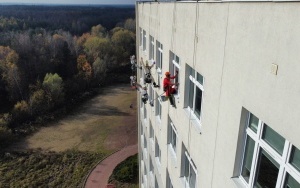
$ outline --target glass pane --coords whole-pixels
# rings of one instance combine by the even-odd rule
[[[257,133],[257,131],[259,120],[257,117],[252,114],[250,114],[249,123],[249,128],[252,130],[256,133]]]
[[[197,73],[197,80],[202,86],[203,84],[203,76],[201,74]]]
[[[250,175],[251,171],[251,168],[253,156],[253,154],[255,143],[253,139],[251,137],[247,136],[247,138],[245,150],[242,169],[241,175],[245,180],[248,184],[249,182]]]
[[[257,169],[257,174],[255,183],[255,187],[260,188],[275,188],[279,171],[279,164],[269,155],[263,150],[260,153]]]
[[[196,174],[193,168],[191,167],[190,166],[191,174],[190,180],[189,184],[190,188],[195,188],[196,178]]]
[[[184,175],[186,179],[187,183],[189,180],[189,170],[190,166],[188,158],[187,158],[185,154],[185,160],[184,158],[185,166],[185,171]]]
[[[172,134],[171,132],[172,136],[171,134],[172,138],[172,145],[174,150],[176,150],[176,135],[172,127]]]
[[[282,155],[284,146],[285,140],[282,136],[275,132],[275,131],[265,124],[264,129],[264,131],[262,137],[267,143],[281,155]]]
[[[300,188],[300,183],[296,181],[293,177],[288,174],[286,176],[285,185],[284,183],[284,188]]]
[[[196,87],[196,91],[195,102],[195,114],[198,118],[199,120],[200,118],[201,111],[202,95],[202,90],[200,88]]]
[[[175,56],[175,62],[179,64],[179,57],[177,56]]]
[[[192,110],[193,108],[194,104],[193,106],[194,94],[194,85],[192,81],[190,79],[189,84],[189,101],[188,105]]]
[[[293,166],[300,172],[300,150],[298,149],[294,146],[293,146],[290,160],[290,164]]]

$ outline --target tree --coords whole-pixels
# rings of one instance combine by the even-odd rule
[[[133,19],[129,18],[131,19],[127,19],[124,24],[124,28],[128,30],[133,32],[134,34],[136,31],[136,23],[135,19]]]
[[[31,115],[34,115],[43,113],[47,111],[48,109],[46,94],[45,90],[42,87],[42,83],[39,81],[37,81],[36,85],[31,85],[30,87],[32,91],[31,90],[31,94],[29,98],[29,110]]]
[[[106,30],[103,26],[99,24],[100,25],[94,26],[91,28],[91,34],[92,36],[96,36],[101,37],[101,38],[105,36],[106,32]]]
[[[12,102],[16,102],[16,101],[24,99],[23,92],[23,87],[22,83],[21,74],[17,65],[18,60],[19,58],[18,54],[13,50],[8,47],[6,47],[0,46],[0,71],[2,78],[5,83],[6,89]]]
[[[128,30],[122,29],[123,30],[119,30],[113,33],[113,35],[111,39],[114,47],[114,52],[117,58],[117,60],[119,64],[126,63],[128,62],[128,57],[135,52],[135,34],[132,32]]]
[[[99,84],[105,79],[107,70],[105,61],[101,59],[98,57],[93,64],[94,78],[97,84]]]
[[[48,106],[51,108],[62,103],[64,99],[63,82],[62,78],[57,74],[47,73],[42,84],[43,88],[46,93],[47,100],[48,102]]]
[[[90,61],[95,61],[98,57],[103,58],[104,58],[106,54],[108,54],[111,49],[111,47],[110,42],[108,38],[102,38],[94,36],[95,37],[89,37],[84,44],[84,51],[88,56]]]

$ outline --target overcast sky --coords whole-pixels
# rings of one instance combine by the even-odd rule
[[[0,0],[0,4],[3,3],[7,3],[28,4],[26,3],[35,4],[135,4],[135,1],[137,0]]]

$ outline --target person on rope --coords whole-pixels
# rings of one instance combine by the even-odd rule
[[[151,66],[149,66],[149,62],[147,61],[146,60],[145,69],[146,73],[144,74],[146,75],[145,80],[144,78],[145,83],[151,83],[152,82],[151,75],[151,68],[155,65],[155,61],[154,60]]]
[[[130,56],[130,58],[131,68],[133,72],[137,69],[135,68],[140,68],[140,69],[142,68],[138,66],[137,63],[135,56],[136,55],[134,55]]]
[[[136,85],[136,76],[130,76],[130,83],[132,87],[135,87]]]
[[[176,94],[177,92],[177,87],[175,87],[179,84],[177,83],[175,84],[171,82],[171,79],[175,79],[178,75],[178,71],[176,71],[176,75],[172,76],[171,76],[169,72],[165,72],[165,76],[166,76],[163,81],[163,88],[166,94],[166,97],[168,97],[171,105],[174,107],[175,107],[175,104],[173,100],[173,94]]]
[[[148,100],[147,87],[140,87],[139,90],[141,94],[141,99],[144,104],[146,104]]]

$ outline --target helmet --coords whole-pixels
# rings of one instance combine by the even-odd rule
[[[165,75],[168,76],[171,74],[169,72],[165,72]]]

